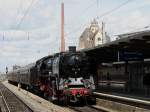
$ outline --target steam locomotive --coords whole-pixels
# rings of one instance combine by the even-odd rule
[[[49,99],[50,101],[65,105],[69,104],[71,102],[76,103],[83,102],[87,102],[85,103],[91,102],[95,103],[95,99],[93,96],[93,92],[95,89],[95,85],[94,76],[92,73],[91,69],[91,65],[88,58],[85,53],[79,52],[76,51],[75,47],[70,47],[70,50],[66,52],[57,53],[53,55],[47,56],[39,60],[38,60],[34,63],[28,65],[24,67],[21,67],[8,73],[8,80],[9,82],[15,84],[13,83],[19,84],[23,87],[25,87],[30,90],[33,90],[43,95],[44,97]]]

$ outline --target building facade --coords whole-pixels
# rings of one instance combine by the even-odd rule
[[[103,29],[104,29],[104,26],[102,25],[101,29],[97,21],[94,19],[91,23],[90,27],[86,28],[81,35],[79,39],[79,49],[91,48],[96,46],[101,45],[105,43],[110,42],[110,38]]]

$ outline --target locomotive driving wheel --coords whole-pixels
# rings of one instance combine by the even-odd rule
[[[69,97],[65,95],[61,95],[63,96],[59,96],[59,101],[58,101],[60,105],[67,106],[69,103]]]

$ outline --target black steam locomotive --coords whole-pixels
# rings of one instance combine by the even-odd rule
[[[85,54],[85,53],[80,52],[76,52],[75,48],[71,47],[73,48],[67,52],[63,52],[48,56],[36,61],[36,63],[31,64],[24,67],[19,68],[9,73],[8,74],[8,80],[10,83],[14,83],[21,84],[22,87],[26,87],[31,90],[33,90],[42,94],[51,101],[53,102],[57,102],[60,104],[67,104],[71,102],[77,103],[82,101],[85,102],[91,102],[95,103],[95,99],[93,96],[93,90],[95,90],[94,76],[93,75],[91,69],[91,65],[88,58]]]

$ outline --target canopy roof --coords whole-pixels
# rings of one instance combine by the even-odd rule
[[[86,52],[87,54],[88,55],[100,61],[105,62],[110,61],[114,62],[112,61],[117,61],[118,59],[118,51],[123,51],[134,52],[138,52],[142,53],[144,59],[149,58],[150,58],[150,31],[143,31],[134,33],[119,35],[120,38],[121,36],[121,38],[111,42],[101,45],[97,46],[93,48],[85,49],[81,50],[82,52]]]

